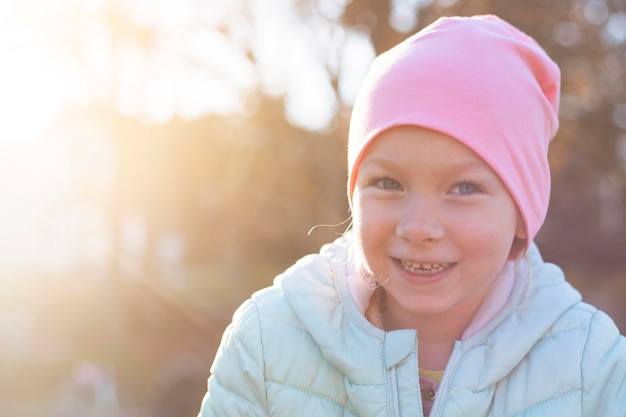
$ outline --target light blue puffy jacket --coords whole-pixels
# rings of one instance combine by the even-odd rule
[[[308,255],[278,277],[272,287],[259,291],[239,308],[225,334],[211,370],[208,389],[199,417],[230,417],[387,416],[423,416],[419,389],[416,332],[412,330],[384,331],[372,326],[360,312],[349,293],[345,275],[350,239],[341,239],[321,249],[320,255]],[[581,300],[579,293],[566,283],[560,269],[542,260],[534,245],[528,255],[529,263],[519,269],[510,302],[491,323],[463,342],[457,342],[446,369],[430,417],[560,417],[626,417],[626,341],[609,317]]]

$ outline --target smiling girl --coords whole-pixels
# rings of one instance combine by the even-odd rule
[[[353,219],[353,229],[315,255],[306,256],[277,278],[272,287],[259,291],[240,307],[226,331],[214,362],[200,416],[429,416],[433,417],[526,416],[626,416],[626,341],[608,316],[582,301],[558,267],[543,261],[533,241],[546,216],[550,191],[550,176],[547,157],[548,144],[558,129],[559,69],[534,40],[495,16],[442,18],[375,59],[358,95],[351,120],[348,150],[348,193]]]
[[[460,339],[486,297],[491,291],[507,261],[518,257],[512,250],[514,240],[525,239],[524,226],[514,202],[496,173],[471,150],[454,139],[438,132],[416,127],[403,126],[384,131],[369,149],[360,166],[353,197],[354,226],[356,251],[362,256],[360,263],[362,275],[372,277],[381,285],[376,300],[370,300],[368,319],[385,330],[416,329],[420,331],[419,348],[420,368],[443,370],[456,340]]]

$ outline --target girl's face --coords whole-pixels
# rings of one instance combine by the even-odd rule
[[[435,131],[403,125],[384,132],[371,143],[360,165],[352,200],[355,233],[357,238],[357,253],[366,269],[385,289],[387,294],[386,311],[395,327],[411,328],[419,320],[440,317],[463,320],[473,316],[493,285],[499,272],[509,258],[514,238],[525,238],[524,226],[514,202],[498,175],[474,152],[453,138]]]

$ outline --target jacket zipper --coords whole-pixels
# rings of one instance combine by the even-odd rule
[[[458,362],[461,355],[462,347],[462,342],[456,340],[452,354],[444,372],[443,378],[440,384],[433,406],[431,410],[430,417],[439,417],[441,413],[439,411],[441,401],[442,403],[442,398],[447,394],[449,382],[450,377],[456,367]]]
[[[390,371],[391,373],[390,377],[391,379],[391,384],[393,407],[393,413],[394,417],[400,417],[399,397],[398,390],[396,372],[396,366],[393,366]]]

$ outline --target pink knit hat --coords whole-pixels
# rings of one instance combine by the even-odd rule
[[[357,97],[351,118],[348,149],[348,195],[351,200],[360,162],[368,145],[378,134],[394,126],[415,125],[439,131],[456,139],[477,153],[500,177],[518,206],[526,227],[528,245],[536,235],[546,216],[550,191],[550,175],[547,157],[548,144],[557,131],[560,81],[560,69],[534,40],[498,17],[486,16],[441,18],[375,59]]]

